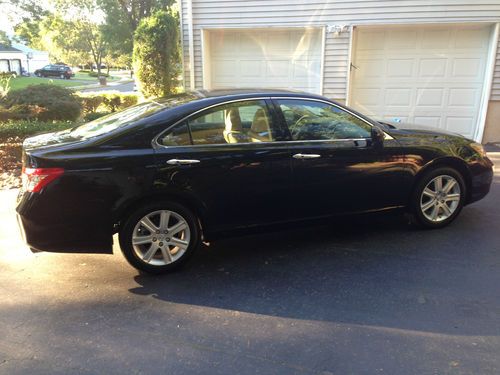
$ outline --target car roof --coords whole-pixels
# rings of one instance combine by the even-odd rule
[[[287,96],[310,97],[320,97],[319,95],[308,93],[303,91],[297,90],[274,88],[234,88],[232,89],[225,89],[203,90],[193,91],[193,93],[198,93],[198,95],[202,97],[209,98],[223,97],[225,98],[230,97],[263,96],[261,97],[272,96]]]
[[[191,110],[214,104],[222,103],[227,101],[259,98],[276,97],[287,97],[314,98],[324,100],[329,100],[319,95],[308,93],[301,91],[283,89],[255,88],[243,88],[239,89],[226,89],[204,90],[194,90],[172,95],[165,97],[152,100],[160,104],[165,104],[171,107],[171,103],[175,102],[178,109],[183,108],[187,110]]]

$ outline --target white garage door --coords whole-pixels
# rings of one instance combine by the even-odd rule
[[[321,47],[321,29],[296,29],[292,30],[243,31],[225,30],[209,31],[208,43],[209,57],[209,69],[210,81],[208,86],[212,88],[260,87],[271,88],[284,88],[301,90],[316,93],[320,93]]]
[[[382,28],[368,27],[359,28],[356,33],[355,52],[353,59],[351,91],[351,105],[362,112],[383,119],[401,121],[436,127],[459,133],[470,138],[474,137],[477,126],[483,86],[490,34],[490,26],[395,26]]]

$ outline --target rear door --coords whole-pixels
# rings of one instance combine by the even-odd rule
[[[320,100],[294,99],[277,99],[275,104],[290,132],[290,156],[292,160],[292,183],[294,214],[297,218],[326,216],[334,214],[368,211],[403,205],[407,191],[401,186],[405,183],[404,176],[404,155],[399,143],[393,139],[385,139],[383,147],[375,147],[371,139],[371,124],[340,107]]]
[[[158,168],[156,185],[167,194],[174,192],[188,196],[197,203],[203,212],[207,232],[274,222],[287,219],[289,215],[288,199],[290,191],[291,165],[287,144],[279,141],[281,137],[275,112],[269,105],[269,101],[261,99],[230,102],[214,106],[193,115],[169,129],[158,138],[157,161]]]

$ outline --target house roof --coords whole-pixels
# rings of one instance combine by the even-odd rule
[[[23,44],[19,43],[13,43],[13,47],[16,49],[20,50],[22,52],[27,53],[31,52],[35,54],[44,54],[48,55],[48,52],[31,48]]]
[[[0,52],[16,52],[23,53],[20,50],[13,47],[1,44],[0,45]]]

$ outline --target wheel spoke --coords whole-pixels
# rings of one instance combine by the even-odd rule
[[[437,192],[441,190],[442,190],[442,178],[443,177],[440,176],[436,177],[436,178],[434,182],[435,182],[435,189]]]
[[[460,194],[456,193],[458,194],[449,194],[445,197],[445,201],[459,201],[460,199]]]
[[[437,193],[433,191],[428,187],[426,187],[423,192],[423,194],[429,197],[434,198],[435,198],[436,194]]]
[[[160,215],[160,229],[162,230],[166,230],[168,229],[168,225],[170,218],[170,211],[162,211]]]
[[[152,242],[152,236],[134,236],[132,239],[132,244],[135,245],[140,245],[147,244]]]
[[[184,221],[180,221],[171,228],[168,230],[171,236],[172,236],[183,230],[187,228],[187,226],[185,222]]]
[[[161,250],[162,255],[164,259],[164,260],[167,264],[172,262],[172,256],[168,248],[162,247]]]
[[[452,179],[450,179],[447,183],[443,189],[444,192],[447,193],[451,191],[455,186],[457,184],[456,180]]]
[[[424,212],[428,210],[430,208],[435,205],[435,202],[433,200],[429,200],[429,201],[422,205],[421,206],[422,211]]]
[[[147,217],[144,217],[141,221],[140,223],[152,234],[156,232],[159,228],[155,226],[153,222]]]
[[[182,240],[177,238],[171,238],[170,244],[171,242],[171,244],[176,246],[183,250],[187,249],[188,246],[188,242]]]
[[[156,244],[151,244],[150,248],[148,250],[143,256],[143,260],[147,262],[150,262],[158,250],[158,248]]]
[[[452,213],[450,209],[446,203],[443,203],[445,204],[441,204],[443,205],[441,206],[443,210],[445,215],[447,216],[445,217],[449,217]]]
[[[438,205],[434,205],[431,215],[432,220],[436,220],[438,216],[439,210],[439,209]]]

